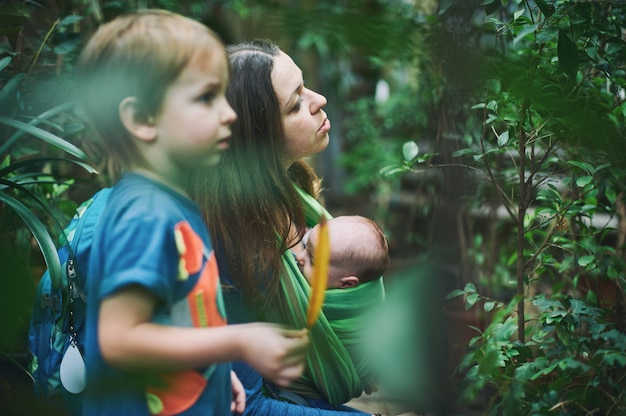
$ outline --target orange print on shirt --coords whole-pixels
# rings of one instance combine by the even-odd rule
[[[184,221],[175,225],[175,235],[176,243],[179,254],[179,274],[178,279],[182,281],[186,280],[191,275],[198,272],[202,266],[204,244],[202,240],[194,231],[191,227],[188,222]]]
[[[147,389],[147,398],[150,414],[154,415],[163,416],[176,415],[192,407],[198,399],[206,387],[208,381],[200,374],[192,370],[182,372],[172,373],[160,377],[166,386],[159,388],[152,387]]]
[[[206,263],[201,275],[196,285],[187,297],[192,317],[193,325],[197,327],[209,327],[226,325],[226,319],[220,310],[218,300],[219,276],[216,259],[214,253],[212,252]]]
[[[188,222],[181,222],[175,225],[175,233],[176,243],[179,255],[178,280],[185,281],[191,276],[200,273],[194,288],[186,295],[191,321],[194,327],[222,326],[226,324],[225,314],[222,312],[219,276],[216,258],[213,252],[206,255],[203,241],[190,226]],[[163,375],[164,386],[160,388],[147,388],[147,402],[151,414],[162,416],[178,414],[192,407],[206,388],[207,379],[197,371],[190,370]],[[207,370],[204,374],[210,374],[211,370]]]

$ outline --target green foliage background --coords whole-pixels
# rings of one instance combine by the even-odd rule
[[[325,180],[324,198],[333,213],[359,213],[376,219],[388,233],[394,260],[435,259],[448,269],[442,285],[474,303],[487,298],[488,309],[500,311],[474,342],[464,364],[470,375],[464,397],[475,400],[488,388],[497,387],[488,406],[492,414],[514,414],[513,408],[523,402],[529,414],[544,414],[557,405],[575,415],[580,408],[612,415],[624,410],[622,394],[611,409],[601,409],[602,400],[564,387],[567,379],[586,366],[570,360],[571,345],[594,347],[586,352],[600,375],[591,382],[607,390],[624,383],[623,311],[608,310],[593,290],[581,297],[579,281],[590,278],[615,282],[624,302],[624,222],[626,83],[626,4],[618,1],[542,0],[447,0],[413,1],[391,0],[264,0],[184,0],[53,0],[43,1],[5,0],[0,11],[0,234],[2,281],[1,302],[17,319],[4,319],[0,350],[20,354],[25,348],[24,330],[29,314],[31,292],[44,267],[54,268],[54,242],[78,203],[112,181],[113,173],[90,138],[90,133],[74,103],[73,69],[80,48],[101,22],[140,8],[163,8],[191,16],[209,25],[228,43],[255,38],[271,38],[301,66],[308,86],[328,97],[327,111],[333,124],[330,148],[312,160]],[[526,326],[524,304],[535,305],[532,325]],[[539,299],[528,290],[539,287]],[[596,219],[611,219],[599,227]]]

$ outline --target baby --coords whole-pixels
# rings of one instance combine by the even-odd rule
[[[349,288],[379,278],[389,265],[388,242],[382,230],[373,220],[360,216],[340,216],[327,221],[331,252],[327,288]],[[305,249],[295,256],[305,278],[310,282],[314,263],[313,257],[319,233],[319,225],[315,225],[303,238]]]

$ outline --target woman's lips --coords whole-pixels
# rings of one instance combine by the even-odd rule
[[[328,118],[326,118],[322,124],[318,131],[323,133],[327,133],[330,130],[331,126],[330,122]]]

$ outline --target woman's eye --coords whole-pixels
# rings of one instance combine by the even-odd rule
[[[300,110],[302,102],[302,98],[300,98],[296,104],[292,107],[291,112],[298,112]]]

